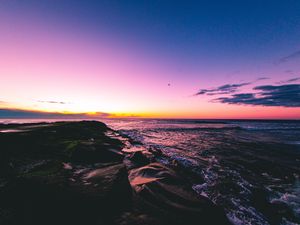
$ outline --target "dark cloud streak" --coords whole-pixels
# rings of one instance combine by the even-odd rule
[[[252,83],[250,82],[245,82],[247,83],[233,84],[227,84],[220,86],[216,88],[208,89],[202,89],[198,91],[195,95],[205,95],[203,94],[212,95],[229,94],[236,92],[238,89],[239,88],[243,86],[249,85]]]
[[[104,118],[110,116],[110,114],[101,112],[97,112],[92,115],[90,115],[86,113],[68,114],[52,112],[48,112],[34,111],[28,110],[12,109],[0,108],[0,118],[24,118],[51,119],[74,119],[95,118]]]
[[[284,85],[277,85],[279,86],[272,85],[258,86],[252,89],[259,92],[253,93],[244,93],[231,95],[230,97],[223,97],[215,99],[214,98],[214,102],[218,102],[230,104],[245,105],[250,105],[271,106],[294,107],[300,107],[300,84],[288,84]]]
[[[300,77],[294,77],[296,78],[292,78],[290,79],[277,82],[277,84],[282,84],[295,82],[300,81]]]
[[[247,82],[235,84],[226,84],[215,88],[207,89],[201,89],[193,96],[204,95],[210,95],[208,96],[219,95],[232,94],[238,91],[240,87],[241,87],[253,84],[253,83],[264,80],[268,80],[270,78],[266,77],[260,77],[255,80],[251,82]]]

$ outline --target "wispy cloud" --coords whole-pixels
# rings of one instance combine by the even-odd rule
[[[4,100],[0,100],[0,108],[5,108],[9,106],[10,104],[10,103]]]
[[[251,93],[246,93],[234,94],[229,97],[221,97],[213,100],[213,101],[230,104],[245,105],[250,105],[271,106],[294,107],[300,107],[300,84],[286,84],[284,85],[272,85],[258,86],[252,89],[257,92]]]
[[[37,102],[43,103],[56,104],[69,104],[67,102],[59,101],[48,101],[40,100]]]
[[[300,59],[300,50],[295,52],[294,52],[289,55],[283,57],[276,61],[275,64],[280,64],[288,62],[292,60],[299,59]]]
[[[295,82],[300,81],[300,77],[296,77],[294,78],[289,79],[287,80],[283,80],[276,83],[278,84],[282,84]]]
[[[255,80],[258,81],[259,81],[271,79],[268,77],[260,77]]]
[[[294,74],[294,71],[289,69],[284,71],[284,72],[288,74]]]

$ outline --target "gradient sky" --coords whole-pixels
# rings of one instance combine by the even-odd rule
[[[9,111],[16,111],[58,113],[73,113],[95,115],[156,117],[167,118],[239,118],[300,119],[300,0],[270,1],[141,1],[121,1],[29,0],[1,0],[0,5],[0,108],[9,118]]]

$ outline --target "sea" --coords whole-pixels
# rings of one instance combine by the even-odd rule
[[[165,164],[177,163],[186,172],[188,178],[192,173],[191,188],[199,195],[205,196],[224,209],[227,216],[234,225],[255,224],[282,224],[286,225],[299,224],[300,218],[300,120],[293,121],[283,120],[203,120],[181,119],[135,119],[104,119],[100,120],[116,131],[147,149],[161,153],[156,160]],[[51,122],[58,120],[0,119],[0,123]]]

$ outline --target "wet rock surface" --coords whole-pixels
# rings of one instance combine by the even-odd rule
[[[18,124],[0,125],[1,129],[18,130],[14,132],[0,133],[0,224],[74,224],[137,225],[141,224],[152,225],[181,224],[229,224],[222,210],[205,197],[197,196],[191,188],[191,184],[175,169],[154,161],[153,153],[141,150],[129,152],[124,144],[112,130],[102,123],[94,121],[83,121],[79,122],[67,122],[28,124]]]
[[[162,215],[168,215],[169,221],[176,224],[199,224],[199,222],[207,224],[229,224],[226,219],[225,214],[218,208],[207,198],[203,196],[198,196],[188,187],[192,187],[186,179],[177,175],[175,171],[159,163],[151,163],[149,165],[136,169],[130,171],[129,176],[130,183],[135,191],[136,196],[140,201],[143,207],[150,209]]]

